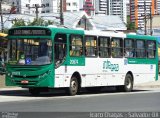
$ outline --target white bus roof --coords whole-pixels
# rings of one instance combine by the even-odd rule
[[[110,31],[101,31],[97,30],[94,30],[90,31],[84,31],[85,33],[85,35],[98,36],[102,36],[115,37],[126,37],[126,34],[122,33],[124,32]]]

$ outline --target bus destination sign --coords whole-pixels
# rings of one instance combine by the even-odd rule
[[[49,30],[45,29],[15,29],[10,31],[10,35],[23,36],[35,36],[33,35],[43,36],[50,35],[51,34]]]

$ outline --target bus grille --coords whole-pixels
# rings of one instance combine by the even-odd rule
[[[17,76],[15,75],[12,77],[17,78],[23,79],[21,78],[25,79],[23,78],[30,79],[35,79],[39,77],[37,76],[24,76],[26,77],[22,76]]]
[[[15,84],[20,86],[27,85],[36,85],[38,82],[39,81],[38,76],[24,76],[26,77],[22,76],[18,76],[14,75],[13,78],[15,78],[14,83],[15,81]],[[29,82],[28,83],[24,83],[21,81],[25,80]]]

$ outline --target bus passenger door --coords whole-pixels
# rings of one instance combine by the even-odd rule
[[[67,42],[67,38],[66,34],[63,34],[59,33],[55,35],[54,44],[54,55],[55,71],[55,87],[64,87],[65,81],[64,77],[65,71],[65,66],[63,66],[66,60],[67,48],[66,44]]]
[[[66,47],[67,39],[66,34],[56,34],[55,38],[54,42],[55,40],[54,47],[54,58],[55,66],[56,68],[62,64],[63,64],[64,60],[65,62],[67,51]]]

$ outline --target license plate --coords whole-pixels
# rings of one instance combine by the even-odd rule
[[[28,84],[30,82],[26,80],[22,80],[21,83],[24,84]]]

